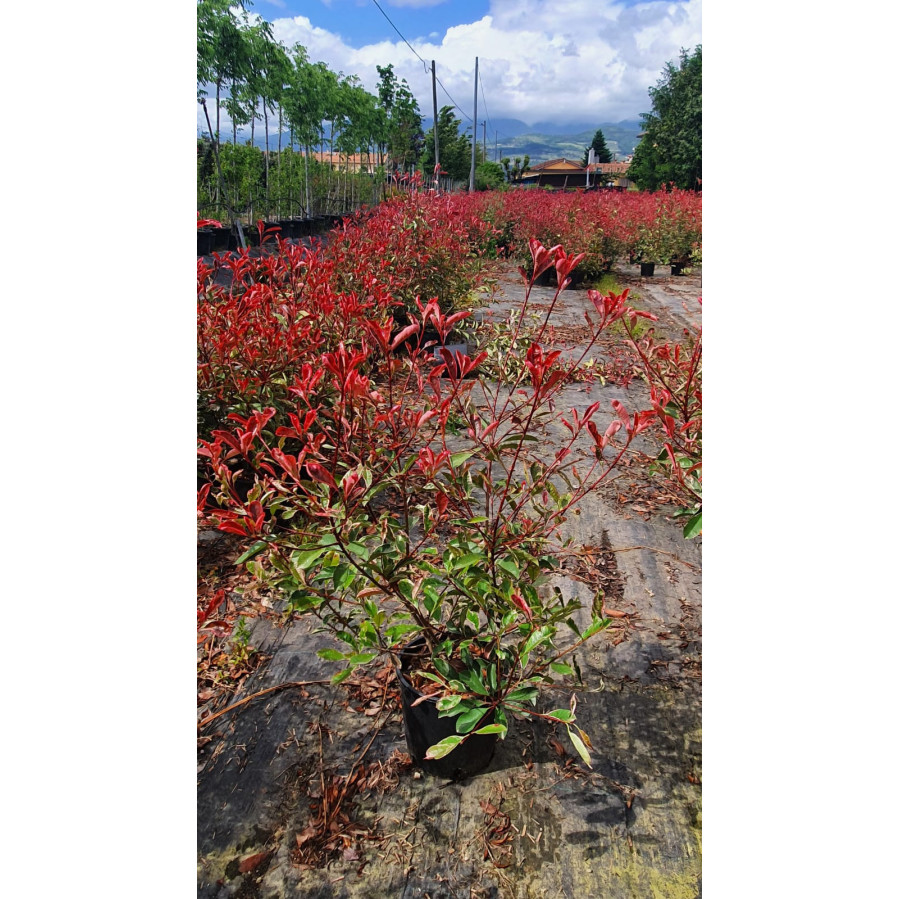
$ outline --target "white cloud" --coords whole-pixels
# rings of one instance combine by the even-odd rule
[[[323,61],[334,71],[358,75],[367,90],[376,93],[378,80],[376,66],[392,63],[397,77],[407,79],[425,116],[432,114],[430,60],[435,59],[438,79],[468,116],[472,115],[474,60],[477,55],[489,118],[518,118],[529,124],[547,120],[560,124],[576,121],[615,121],[636,117],[652,108],[647,91],[657,83],[666,62],[677,60],[682,47],[689,50],[701,42],[701,0],[674,0],[670,3],[648,2],[629,7],[613,0],[491,0],[489,16],[450,28],[443,36],[414,37],[406,34],[418,56],[399,38],[352,48],[339,36],[313,25],[306,16],[273,20],[275,36],[288,46],[298,42],[306,48],[311,61]],[[438,107],[451,102],[438,84]],[[394,0],[394,5],[420,3],[428,0]],[[485,117],[480,92],[478,119]],[[456,112],[466,124],[470,119]]]

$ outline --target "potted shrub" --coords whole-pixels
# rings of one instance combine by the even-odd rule
[[[198,213],[197,220],[197,252],[198,256],[207,256],[213,253],[215,232],[212,229],[221,227],[221,223],[215,220],[209,219],[201,219]]]
[[[596,313],[589,318],[592,334],[579,359],[564,363],[559,352],[544,352],[540,344],[552,311],[576,264],[583,258],[531,241],[533,271],[517,323],[526,317],[533,280],[553,266],[560,285],[511,385],[466,378],[487,355],[449,357],[435,365],[428,348],[415,339],[430,324],[444,340],[468,311],[444,316],[435,300],[418,305],[418,318],[396,333],[392,320],[367,322],[365,340],[322,353],[319,364],[305,365],[290,389],[298,400],[286,423],[275,427],[273,407],[235,417],[237,429],[216,431],[200,448],[217,476],[216,509],[209,515],[221,529],[257,540],[241,558],[260,582],[279,590],[294,613],[314,617],[337,643],[318,654],[340,665],[332,683],[341,683],[360,665],[389,657],[400,681],[408,746],[414,761],[432,773],[458,780],[489,765],[496,739],[505,737],[513,718],[538,718],[564,725],[578,754],[589,765],[589,739],[576,724],[575,703],[541,713],[535,706],[541,688],[576,676],[572,656],[585,641],[609,625],[598,594],[585,620],[579,621],[580,602],[547,587],[548,577],[559,565],[561,523],[575,504],[609,476],[635,436],[655,419],[651,410],[630,414],[615,400],[612,420],[602,429],[595,423],[599,402],[582,413],[554,411],[560,391],[606,327],[621,319],[653,318],[626,306],[627,292],[619,296],[588,292]],[[254,486],[241,494],[233,484],[239,470],[253,474]],[[561,426],[564,439],[546,437],[554,426]]]

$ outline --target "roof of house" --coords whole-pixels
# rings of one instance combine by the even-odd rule
[[[529,167],[529,172],[536,173],[553,171],[562,172],[584,172],[585,170],[581,164],[577,162],[573,162],[565,158],[558,158],[535,165]]]
[[[627,172],[630,164],[626,162],[596,163],[588,167],[564,158],[547,161],[530,167],[524,177],[545,173],[585,174],[588,170],[592,173],[599,172],[605,174],[623,174]]]

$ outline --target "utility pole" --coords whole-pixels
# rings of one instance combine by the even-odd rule
[[[440,159],[439,152],[438,125],[437,99],[436,86],[436,76],[435,61],[432,60],[431,70],[432,76],[432,87],[434,118],[434,143],[435,169],[439,168]],[[437,179],[438,188],[439,190],[439,175]]]
[[[487,162],[486,127],[486,121],[482,121],[483,137],[483,145],[484,161]]]
[[[475,62],[474,85],[474,110],[472,136],[472,152],[470,174],[469,191],[474,193],[475,183],[475,168],[476,146],[477,111],[478,77],[478,58],[476,57]]]
[[[498,134],[499,133],[495,132],[495,145],[494,158],[494,162],[499,162],[498,155]]]

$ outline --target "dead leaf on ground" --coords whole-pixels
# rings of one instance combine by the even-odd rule
[[[238,867],[239,873],[248,873],[252,871],[273,854],[271,850],[254,854],[241,860]]]

